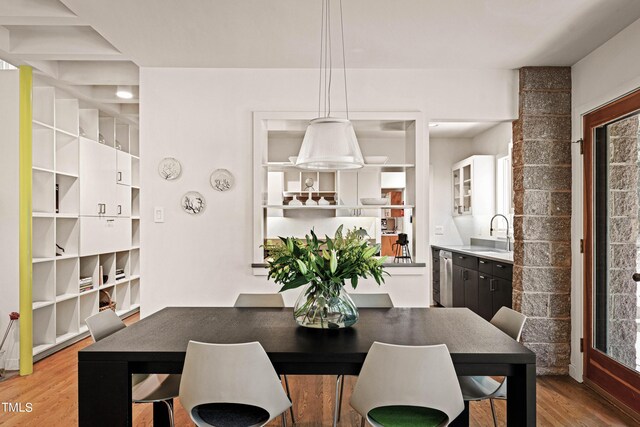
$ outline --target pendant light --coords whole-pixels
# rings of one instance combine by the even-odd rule
[[[333,170],[358,169],[364,167],[364,161],[358,143],[353,126],[349,119],[347,91],[346,66],[344,46],[344,28],[343,23],[342,0],[339,0],[340,6],[340,25],[344,80],[344,90],[346,118],[331,117],[332,52],[331,41],[331,0],[322,0],[322,6],[319,92],[318,107],[318,117],[309,122],[296,163],[297,168],[312,170]]]

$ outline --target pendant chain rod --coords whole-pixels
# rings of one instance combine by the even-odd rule
[[[325,0],[322,0],[321,9],[322,7],[321,20],[320,48],[319,74],[318,102],[318,116],[319,118],[321,113],[322,91],[322,81],[323,59],[323,48],[324,42],[323,38],[324,28],[324,19],[325,13],[324,15]]]
[[[343,13],[342,0],[340,0],[340,14],[341,36],[342,51],[343,67],[344,85],[345,103],[346,117],[348,121],[349,119],[348,97],[347,94],[347,75],[346,68],[345,49],[344,36]]]
[[[328,108],[327,117],[331,116],[331,94],[332,72],[332,45],[331,41],[332,37],[331,30],[331,9],[330,11],[331,0],[327,0],[327,27],[326,31],[327,35],[327,43],[328,47],[327,49],[328,57],[326,61],[328,65],[328,71],[327,94],[327,110]]]

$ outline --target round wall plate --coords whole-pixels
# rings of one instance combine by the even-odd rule
[[[210,184],[215,190],[223,192],[231,190],[234,184],[234,178],[230,171],[226,169],[217,169],[211,174],[210,179]]]
[[[161,177],[166,180],[174,180],[178,178],[181,174],[182,169],[180,163],[176,158],[168,157],[161,160],[158,166],[158,172]]]
[[[191,191],[184,194],[182,198],[181,205],[183,210],[188,213],[194,215],[200,214],[204,211],[206,206],[206,202],[204,196],[200,193],[196,191]]]

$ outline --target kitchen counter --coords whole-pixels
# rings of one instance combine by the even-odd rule
[[[488,247],[481,246],[461,245],[432,245],[432,249],[438,249],[465,254],[471,256],[493,260],[510,264],[513,264],[513,251],[509,252]]]

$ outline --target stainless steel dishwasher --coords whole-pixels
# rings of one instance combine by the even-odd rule
[[[440,271],[440,301],[442,306],[447,307],[453,307],[453,297],[452,274],[452,253],[441,249],[439,253]]]

